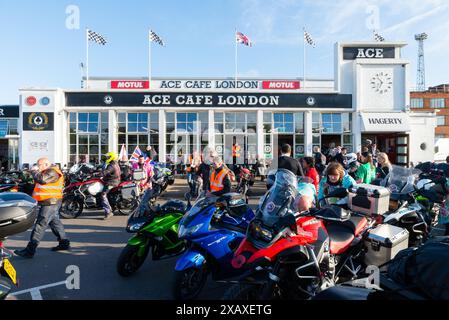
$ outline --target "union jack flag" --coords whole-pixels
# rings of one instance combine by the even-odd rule
[[[138,160],[140,156],[144,156],[144,159],[147,160],[148,158],[146,154],[140,150],[139,146],[137,146],[134,151],[130,158],[129,162],[138,162]]]
[[[249,37],[248,37],[240,32],[236,32],[236,39],[237,43],[240,43],[250,47],[252,47],[252,42]]]

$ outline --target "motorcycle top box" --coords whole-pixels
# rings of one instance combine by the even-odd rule
[[[349,195],[349,208],[353,211],[370,215],[382,215],[386,213],[389,209],[390,199],[390,191],[388,188],[377,186],[365,184],[359,184],[351,188]]]
[[[31,197],[23,193],[17,193],[4,193],[0,194],[0,239],[2,239],[25,231],[32,227],[38,214],[37,206],[38,202]]]

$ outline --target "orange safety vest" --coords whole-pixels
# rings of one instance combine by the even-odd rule
[[[210,179],[210,188],[211,192],[213,192],[220,191],[224,189],[223,181],[228,172],[227,171],[224,167],[217,175],[216,172],[216,171],[213,172]]]
[[[240,153],[241,147],[239,146],[235,146],[234,144],[233,148],[233,152],[232,150],[233,157],[240,157]]]
[[[50,199],[63,199],[64,179],[64,175],[58,168],[54,167],[52,169],[56,170],[56,171],[60,176],[56,182],[42,185],[38,183],[36,183],[34,188],[32,197],[39,202],[44,201]]]

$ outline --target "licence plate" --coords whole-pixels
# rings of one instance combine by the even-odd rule
[[[3,268],[14,284],[17,285],[16,271],[8,259],[5,259],[3,262]]]

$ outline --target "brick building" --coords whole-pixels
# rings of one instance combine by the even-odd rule
[[[437,126],[435,130],[435,140],[442,138],[449,138],[449,84],[444,84],[428,88],[428,90],[420,92],[411,92],[410,101],[411,110],[415,112],[430,112],[437,111]]]

